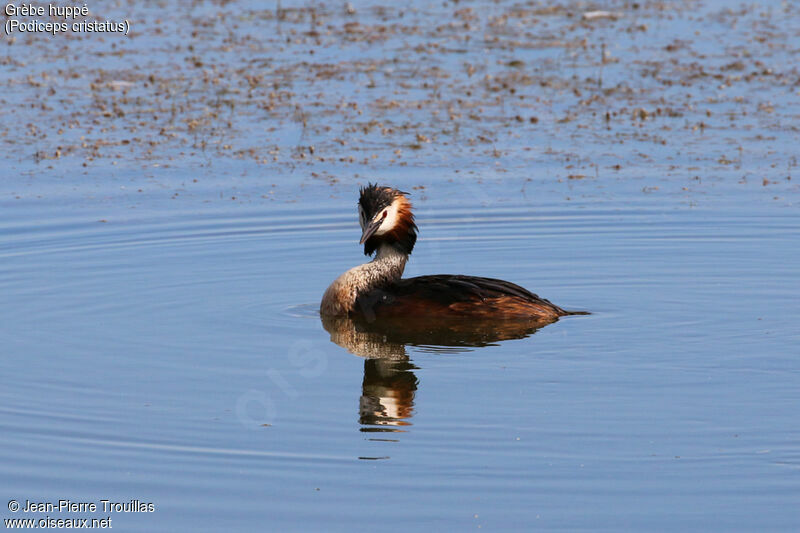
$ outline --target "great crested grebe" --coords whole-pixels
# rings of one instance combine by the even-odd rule
[[[365,256],[377,253],[372,261],[350,269],[341,275],[328,287],[321,301],[320,312],[323,316],[347,316],[371,321],[387,318],[466,318],[496,320],[528,320],[543,323],[552,322],[565,315],[586,313],[567,311],[515,284],[497,279],[459,275],[431,275],[402,279],[403,270],[417,240],[417,230],[411,204],[403,191],[370,183],[361,189],[358,207],[362,235],[359,244],[363,244]]]

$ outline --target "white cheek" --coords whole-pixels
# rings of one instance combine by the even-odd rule
[[[375,233],[377,235],[381,235],[386,233],[392,229],[397,225],[398,219],[398,208],[395,202],[386,209],[387,215],[378,229]]]

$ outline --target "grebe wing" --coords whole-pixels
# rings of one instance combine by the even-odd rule
[[[451,299],[455,301],[464,301],[505,296],[513,296],[525,299],[540,300],[538,296],[520,286],[510,282],[498,279],[460,275],[430,275],[398,280],[391,288],[399,295],[417,295],[435,299]]]
[[[430,275],[399,280],[383,287],[375,289],[359,297],[356,306],[367,319],[384,316],[467,316],[493,318],[557,317],[564,315],[565,311],[548,301],[513,283],[498,279],[459,275]]]

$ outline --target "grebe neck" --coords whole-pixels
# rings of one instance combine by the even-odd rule
[[[372,261],[361,266],[362,270],[361,274],[364,283],[359,292],[370,290],[384,284],[396,281],[401,278],[409,256],[393,246],[386,244],[381,244],[378,249],[375,257]]]
[[[324,315],[345,315],[354,310],[356,300],[359,296],[376,288],[399,280],[402,276],[409,255],[390,244],[381,243],[378,248],[375,258],[369,262],[350,269],[337,278],[327,289],[322,300],[320,310]]]

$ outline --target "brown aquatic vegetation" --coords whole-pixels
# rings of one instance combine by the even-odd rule
[[[695,2],[646,2],[610,6],[607,12],[583,10],[572,4],[542,6],[503,1],[484,6],[393,4],[345,10],[338,5],[259,9],[233,0],[182,13],[138,5],[109,7],[91,15],[97,19],[131,18],[132,31],[127,37],[71,33],[54,36],[32,33],[11,35],[0,59],[9,74],[0,82],[7,119],[0,128],[0,140],[12,156],[40,161],[74,160],[85,165],[101,160],[139,161],[141,165],[216,158],[248,160],[286,170],[309,168],[303,175],[335,182],[314,166],[323,165],[354,176],[363,167],[437,163],[443,154],[484,165],[560,168],[568,161],[583,171],[553,171],[542,178],[556,180],[614,163],[594,160],[575,161],[565,146],[578,146],[630,162],[649,147],[669,146],[671,153],[697,153],[698,163],[713,167],[730,143],[744,143],[742,134],[759,128],[765,135],[748,134],[747,152],[783,164],[790,155],[776,152],[766,132],[796,135],[796,111],[785,95],[797,93],[798,68],[792,54],[791,7],[764,9],[748,6],[715,11]],[[686,164],[670,162],[662,171],[691,176]],[[722,52],[704,45],[714,37]],[[685,28],[697,28],[704,36],[695,38]]]

